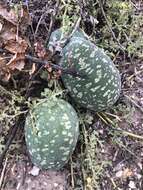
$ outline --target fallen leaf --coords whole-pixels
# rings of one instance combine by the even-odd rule
[[[5,65],[5,62],[6,64],[5,58],[0,56],[0,68]]]
[[[1,5],[0,3],[0,16],[2,17],[6,20],[10,22],[15,25],[17,25],[18,21],[18,15],[13,11],[15,10],[12,10],[8,11],[5,5]]]
[[[51,66],[49,65],[51,64],[46,64],[44,67],[50,74],[53,70]]]
[[[27,28],[27,26],[31,23],[31,19],[28,9],[22,6],[22,4],[18,4],[14,6],[16,7],[10,9],[9,11],[6,6],[1,4],[0,5],[0,15],[2,18],[16,26],[20,25],[19,26],[19,28],[23,29],[26,28]]]
[[[26,41],[19,37],[18,40],[19,41],[14,41],[16,40],[12,39],[6,42],[5,46],[3,47],[12,53],[25,53],[26,50],[28,46],[28,43]]]
[[[119,171],[114,175],[118,178],[121,178],[123,174],[123,171],[121,170]]]
[[[14,73],[15,69],[20,71],[24,68],[25,64],[25,54],[28,47],[28,42],[18,34],[22,34],[18,31],[21,27],[22,30],[26,29],[26,28],[30,21],[29,19],[30,17],[27,9],[24,9],[20,3],[19,5],[17,4],[14,11],[14,9],[7,10],[6,6],[5,6],[0,3],[0,17],[2,18],[0,24],[0,46],[5,49],[9,51],[10,53],[14,54],[11,59],[7,62],[7,59],[2,55],[0,58],[0,77],[5,80],[9,80],[9,79],[13,73]]]
[[[45,58],[47,51],[46,53],[46,49],[40,40],[39,42],[38,42],[34,44],[35,50],[35,51],[37,54],[39,58]]]
[[[132,170],[129,168],[127,168],[123,171],[122,176],[124,178],[126,178],[132,176],[133,174]]]
[[[34,62],[32,65],[32,68],[29,72],[30,76],[31,75],[35,72],[36,68],[36,66]]]
[[[24,68],[25,63],[24,59],[25,61],[25,55],[22,53],[16,53],[10,60],[7,64],[6,64],[9,69],[14,70],[16,69],[20,71]]]
[[[38,176],[40,171],[40,169],[38,167],[34,166],[33,166],[32,170],[28,171],[30,172],[28,173],[34,176]]]
[[[125,179],[133,175],[133,173],[131,169],[130,168],[126,168],[123,170],[121,170],[116,173],[116,177],[119,178],[124,178]]]
[[[3,26],[0,32],[0,40],[4,43],[10,40],[15,40],[16,39],[17,31],[16,27],[11,24],[7,22],[4,22]]]
[[[27,27],[27,26],[31,24],[31,17],[27,8],[23,7],[22,7],[20,11],[20,19],[19,23],[20,21],[19,26],[21,31],[24,31]]]
[[[15,65],[15,69],[16,69],[20,71],[24,68],[25,64],[24,60],[22,60],[18,61]]]
[[[9,70],[7,66],[6,65],[6,59],[5,58],[0,56],[0,78],[4,81],[8,81],[9,80],[11,75]]]
[[[9,71],[7,74],[6,72],[3,78],[3,81],[7,81],[8,82],[11,76],[11,73]]]
[[[3,25],[3,27],[0,33],[0,41],[3,43],[3,47],[12,53],[23,53],[27,50],[28,46],[28,42],[20,36],[17,35],[17,31],[16,27],[12,25],[7,22],[6,21]]]
[[[3,25],[4,24],[0,23],[0,32],[1,32]]]
[[[130,181],[128,185],[131,189],[136,189],[136,186],[134,181]]]

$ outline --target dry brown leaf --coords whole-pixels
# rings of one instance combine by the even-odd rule
[[[15,69],[19,70],[20,71],[24,68],[25,64],[25,61],[24,60],[21,60],[17,61],[15,65]]]
[[[122,176],[124,178],[131,177],[133,175],[133,171],[129,168],[127,168],[123,171]]]
[[[20,14],[20,25],[19,23],[20,28],[22,31],[26,29],[28,25],[32,24],[31,23],[31,19],[30,15],[28,11],[28,9],[22,8],[21,7]]]
[[[19,4],[18,6],[18,3],[15,9],[12,9],[8,10],[5,5],[1,5],[0,3],[0,15],[2,18],[16,26],[19,25],[20,25],[20,29],[21,27],[24,28],[22,27],[26,28],[31,22],[31,18],[27,8],[21,6],[23,5]]]
[[[7,66],[6,65],[6,59],[5,58],[0,56],[0,78],[5,81],[8,81],[11,75],[10,76],[10,72]]]
[[[25,55],[22,53],[16,53],[7,64],[6,64],[9,69],[14,70],[16,69],[20,71],[24,68],[25,62]]]
[[[30,76],[31,75],[35,72],[36,68],[36,64],[34,62],[32,65],[32,68],[29,72]]]
[[[10,77],[11,77],[11,73],[9,72],[5,73],[5,74],[3,78],[3,81],[9,81]]]
[[[18,33],[17,29],[21,29],[23,30],[26,28],[30,21],[29,18],[29,14],[27,10],[23,9],[23,7],[19,5],[18,4],[17,10],[17,14],[14,10],[10,10],[8,11],[6,7],[0,4],[0,17],[2,18],[2,22],[0,22],[0,42],[2,47],[10,52],[14,54],[14,55],[7,64],[7,60],[3,57],[1,55],[0,60],[0,77],[5,80],[9,80],[9,77],[10,79],[12,73],[14,73],[15,69],[19,70],[20,71],[24,68],[25,62],[25,54],[28,47],[28,42],[20,36],[19,35],[19,31]]]
[[[53,70],[51,66],[47,65],[45,65],[45,67],[50,74]]]
[[[28,42],[24,39],[20,38],[22,37],[17,35],[17,31],[16,27],[12,25],[7,22],[5,22],[1,32],[0,33],[0,40],[3,44],[4,48],[11,52],[12,53],[24,53],[26,50],[28,46]]]
[[[8,41],[7,41],[4,48],[11,52],[12,53],[25,53],[26,50],[28,46],[28,43],[26,41],[19,37],[17,42],[16,40],[13,39]]]
[[[1,22],[0,25],[0,33],[3,27],[3,24]]]
[[[0,73],[3,67],[4,68],[6,65],[6,59],[4,57],[0,56]]]
[[[35,53],[36,52],[38,57],[41,58],[45,58],[47,52],[46,51],[45,47],[41,41],[38,41],[38,42],[34,44],[35,49]]]
[[[17,25],[18,21],[18,15],[12,10],[8,11],[6,7],[5,6],[0,4],[0,16],[4,18],[6,20],[10,22],[15,25]]]
[[[0,38],[3,42],[4,43],[10,40],[15,40],[16,38],[16,29],[13,25],[6,23],[4,23],[3,27],[0,33]]]

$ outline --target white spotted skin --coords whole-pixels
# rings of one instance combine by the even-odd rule
[[[79,122],[78,117],[73,107],[67,102],[61,99],[55,99],[47,100],[43,103],[36,107],[32,108],[32,112],[33,116],[40,115],[40,117],[34,117],[37,119],[33,120],[29,113],[26,119],[25,128],[25,138],[27,147],[29,151],[30,157],[32,162],[40,168],[58,170],[64,166],[68,161],[70,156],[74,150],[78,139],[79,131]],[[33,133],[34,127],[35,126],[38,132],[39,133]],[[33,127],[32,126],[33,121],[35,122]],[[39,114],[40,111],[44,114]],[[38,124],[38,126],[35,125]]]
[[[78,91],[77,88],[73,88],[73,91],[75,94],[79,92]]]
[[[71,55],[70,59],[73,64],[74,69],[78,72],[88,77],[85,78],[75,77],[67,75],[63,75],[62,78],[65,87],[69,89],[70,95],[76,103],[83,107],[85,107],[95,111],[101,111],[107,109],[109,106],[108,99],[112,99],[110,106],[111,106],[116,102],[119,97],[121,89],[121,80],[119,72],[109,57],[105,53],[104,51],[99,48],[97,48],[94,44],[89,41],[79,38],[73,37],[70,42],[64,49],[64,53],[60,63],[64,67],[70,68],[67,61],[68,57],[68,52],[70,52],[72,56]],[[86,44],[88,47],[87,49]]]
[[[69,68],[69,63],[68,58],[70,58],[70,62],[72,63],[72,67],[77,71],[88,76],[88,79],[82,79],[78,77],[73,77],[70,75],[62,75],[63,82],[73,100],[82,107],[89,108],[95,111],[100,111],[104,110],[109,107],[108,98],[112,99],[110,106],[111,106],[116,102],[119,97],[121,89],[121,79],[119,73],[109,56],[106,55],[103,49],[99,48],[92,43],[88,40],[86,40],[82,32],[80,31],[75,33],[68,44],[63,49],[63,56],[59,64],[66,68]],[[56,30],[56,31],[52,33],[51,37],[50,42],[54,42],[53,39],[60,40],[61,34],[60,30]],[[101,100],[103,106],[99,106]],[[107,93],[109,94],[106,94],[107,89],[111,91]],[[96,88],[97,86],[101,86],[97,89]],[[100,74],[98,70],[102,71]],[[92,83],[92,85],[88,84]],[[82,97],[80,96],[82,93]]]
[[[69,140],[69,138],[64,138],[64,142],[68,142]]]
[[[92,74],[94,71],[94,69],[90,69],[90,72],[89,70],[88,75]]]
[[[66,156],[69,155],[69,151],[67,151],[62,154]]]
[[[64,130],[66,131],[62,131],[62,135],[66,136],[68,132],[69,131]]]
[[[86,73],[90,74],[89,73],[93,70],[89,67],[89,64],[87,70],[86,68]]]
[[[89,84],[88,82],[85,86],[86,88],[90,88],[92,85],[91,81]]]
[[[82,92],[79,92],[77,95],[78,98],[82,98],[83,94]]]
[[[102,58],[102,60],[104,63],[108,63],[108,60],[104,58]]]

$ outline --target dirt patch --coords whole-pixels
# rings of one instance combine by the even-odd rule
[[[7,168],[7,174],[5,180],[4,189],[7,190],[16,190],[14,189],[21,190],[48,190],[64,190],[66,185],[66,172],[62,171],[64,172],[58,171],[60,172],[54,171],[40,171],[38,168],[29,166],[28,162],[26,160],[24,161],[20,161],[14,162],[16,161],[12,160],[8,163]]]

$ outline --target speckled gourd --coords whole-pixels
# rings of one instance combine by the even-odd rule
[[[62,42],[66,35],[62,29],[61,27],[60,29],[58,29],[53,32],[52,33],[50,37],[49,44],[48,45],[48,49],[50,46],[54,46],[58,44],[56,43]],[[81,29],[76,30],[73,34],[73,37],[85,38],[85,36]]]
[[[79,133],[79,121],[76,112],[72,106],[67,102],[61,99],[53,98],[45,101],[34,107],[30,112],[26,119],[25,130],[25,135],[26,143],[32,162],[40,168],[57,170],[61,168],[66,164],[76,145]]]
[[[96,111],[101,111],[106,109],[111,106],[116,102],[119,97],[121,89],[121,80],[119,72],[113,63],[109,56],[106,55],[104,51],[96,46],[84,37],[83,33],[81,31],[77,31],[73,36],[70,41],[63,50],[63,56],[60,63],[64,68],[73,68],[79,73],[87,77],[83,78],[76,77],[66,74],[62,75],[62,79],[65,86],[68,90],[71,96],[75,102],[82,106],[90,109]],[[50,41],[51,43],[54,39],[56,41],[60,40],[61,31],[57,29],[52,35]]]

